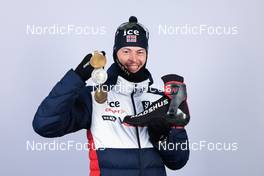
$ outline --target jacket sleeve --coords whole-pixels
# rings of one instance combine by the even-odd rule
[[[32,125],[35,132],[44,137],[57,137],[80,130],[81,129],[89,128],[91,120],[92,108],[92,104],[91,93],[85,85],[84,81],[71,69],[65,75],[54,87],[46,98],[42,102],[38,108],[36,113],[34,117]]]
[[[153,144],[154,146],[158,151],[164,163],[169,169],[176,170],[180,169],[185,166],[189,158],[190,151],[189,150],[189,143],[187,133],[185,129],[184,128],[180,129],[175,128],[171,128],[170,134],[166,140],[162,142],[161,141],[157,142],[159,143]],[[184,113],[190,115],[188,106],[187,101],[184,101],[179,107],[180,110]]]

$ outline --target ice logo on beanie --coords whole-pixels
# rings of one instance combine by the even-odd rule
[[[139,31],[137,30],[129,29],[131,30],[124,30],[124,35],[122,36],[131,35],[139,35]]]
[[[124,30],[124,35],[122,36],[126,36],[126,42],[137,42],[137,36],[139,35],[139,31],[137,30],[129,29],[131,30]]]

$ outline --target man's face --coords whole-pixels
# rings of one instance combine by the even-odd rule
[[[138,47],[123,47],[119,49],[117,53],[117,56],[122,65],[128,70],[132,73],[135,73],[140,70],[145,63],[146,61],[146,51],[144,48]]]

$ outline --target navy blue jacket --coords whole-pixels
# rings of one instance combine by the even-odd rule
[[[109,77],[107,82],[107,86],[113,85],[108,93],[107,103],[99,104],[94,99],[94,91],[92,86],[87,86],[73,70],[69,70],[65,75],[54,87],[46,98],[42,102],[38,108],[33,121],[33,129],[40,135],[44,137],[59,137],[83,129],[87,129],[87,137],[89,141],[89,146],[93,145],[96,149],[90,148],[90,175],[95,176],[166,176],[165,165],[170,169],[176,170],[182,168],[188,160],[189,156],[189,149],[171,149],[172,144],[181,143],[186,143],[188,140],[185,129],[180,129],[172,128],[166,144],[151,143],[148,136],[147,127],[136,127],[126,126],[121,123],[123,116],[139,113],[143,111],[144,106],[143,102],[154,102],[162,96],[158,93],[142,91],[145,86],[149,86],[153,82],[150,73],[148,80],[138,83],[129,82],[120,76],[117,71],[117,67],[114,63],[108,70]],[[127,89],[121,89],[122,85]],[[170,149],[166,148],[170,144]]]

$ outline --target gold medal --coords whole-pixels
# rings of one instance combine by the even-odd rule
[[[97,103],[101,104],[105,102],[107,99],[107,91],[102,90],[100,87],[95,91],[94,97]]]
[[[95,68],[96,69],[104,67],[106,64],[106,57],[101,53],[97,51],[95,51],[94,50],[93,55],[90,60],[90,62],[91,66]]]

